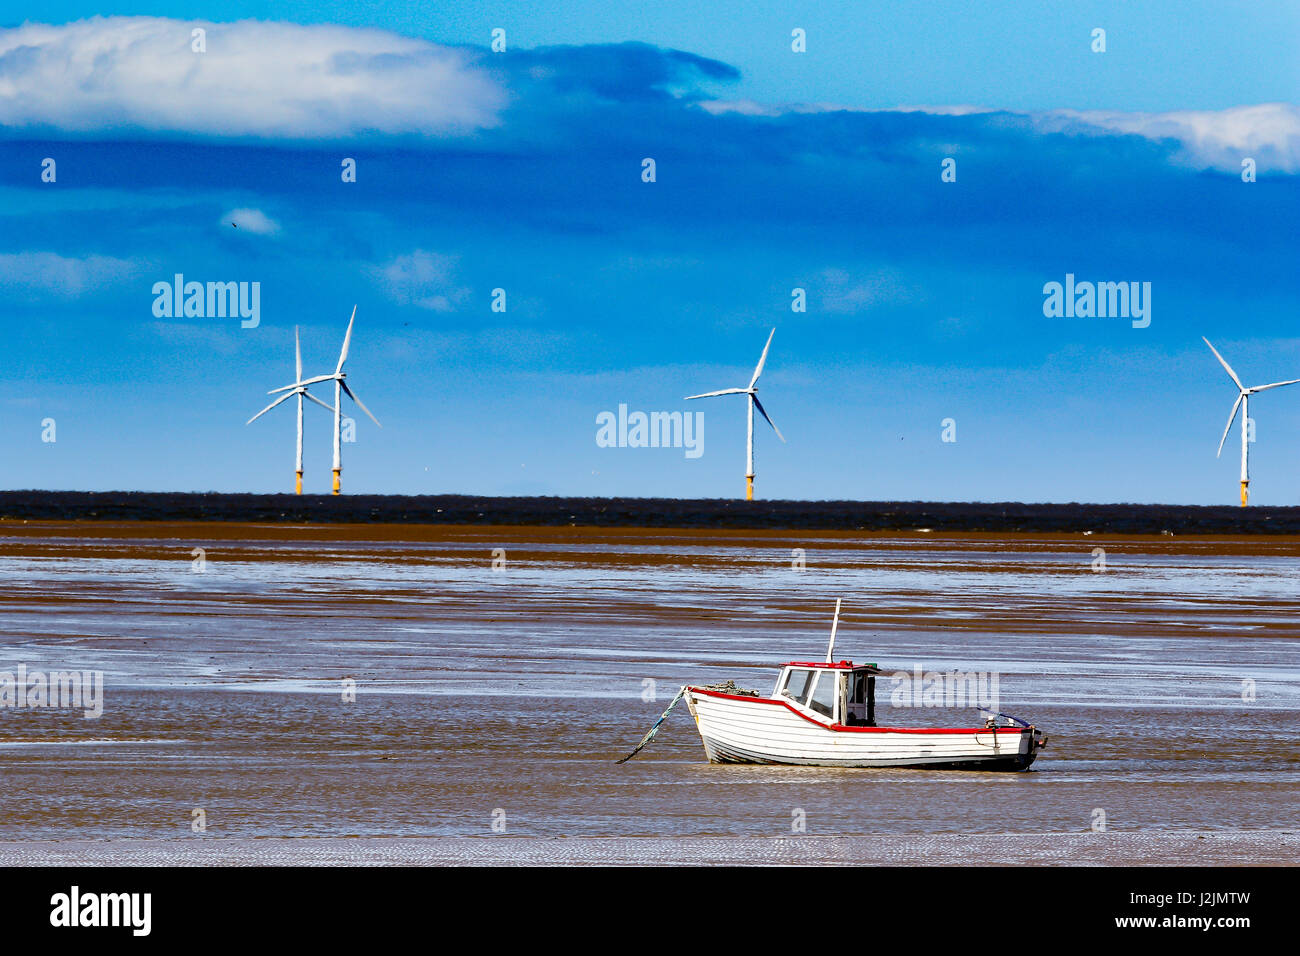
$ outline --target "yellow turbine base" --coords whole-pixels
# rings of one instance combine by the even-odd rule
[[[1248,482],[1244,481],[1240,484],[1241,506],[1244,507],[1248,505]]]
[[[332,495],[340,495],[340,479],[341,471],[335,468],[332,472],[333,476],[332,485]]]
[[[753,501],[753,475],[746,475],[746,501]]]
[[[302,482],[303,472],[297,470],[296,474],[295,487],[295,495],[301,495],[302,491]]]

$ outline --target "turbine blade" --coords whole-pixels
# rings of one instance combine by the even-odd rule
[[[305,380],[301,380],[290,385],[271,390],[266,394],[277,394],[281,392],[289,391],[321,382],[335,379],[336,375],[330,374],[326,375],[316,376]]]
[[[761,403],[756,395],[751,394],[751,398],[756,408],[776,433],[784,444],[785,439],[777,427],[772,421],[766,412]]]
[[[382,426],[369,410],[351,390],[344,380],[339,382],[343,390],[362,410],[378,426],[382,429]]]
[[[296,363],[296,380],[302,381],[302,360],[300,343],[299,328],[295,325],[295,341]]]
[[[1235,383],[1237,384],[1238,388],[1244,391],[1245,387],[1233,370],[1209,341],[1203,335],[1203,339]]]
[[[1249,389],[1248,391],[1253,393],[1300,382],[1300,380],[1290,380],[1288,381],[1274,383]]]
[[[314,402],[332,413],[334,411],[333,406],[317,398],[308,392],[305,391],[301,394],[308,399]]]
[[[688,400],[732,394],[744,394],[748,392],[748,389],[738,388],[732,388],[700,394],[686,397],[684,400]]]
[[[349,352],[351,335],[355,318],[356,306],[354,305],[345,336],[345,337],[335,374],[341,373],[345,362]]]
[[[250,424],[270,410],[293,396],[294,392],[288,392],[278,398],[260,411],[245,423]]]
[[[773,328],[766,343],[762,354],[753,374],[749,387],[750,389],[754,388],[762,372],[770,348],[771,342],[775,332],[775,328]]]
[[[1219,457],[1228,434],[1236,417],[1237,411],[1243,400],[1245,394],[1239,394],[1232,408],[1231,413],[1220,442],[1216,457]]]

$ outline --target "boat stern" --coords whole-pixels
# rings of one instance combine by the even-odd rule
[[[1032,724],[1025,729],[1024,734],[1027,740],[1026,758],[1024,764],[1025,770],[1033,763],[1038,751],[1046,747],[1049,737]]]

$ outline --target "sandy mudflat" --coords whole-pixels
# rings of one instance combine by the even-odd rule
[[[1103,866],[1161,865],[1258,866],[1295,865],[1300,859],[1300,831],[1156,832],[854,836],[623,838],[513,838],[509,836],[426,838],[194,838],[163,840],[66,841],[55,844],[0,842],[0,865],[138,865],[142,866],[373,865],[740,865],[1080,865]]]
[[[78,709],[0,708],[0,862],[34,864],[595,864],[599,863],[1170,864],[1258,865],[1300,861],[1300,590],[1300,539],[1277,537],[881,533],[611,528],[0,521],[0,671],[102,670],[103,715],[87,720]],[[1029,774],[710,766],[688,714],[680,708],[638,759],[617,766],[683,683],[730,679],[767,692],[780,662],[821,656],[836,598],[844,599],[836,653],[884,667],[878,716],[897,726],[948,726],[977,717],[967,704],[921,709],[893,702],[895,685],[919,669],[997,674],[1001,711],[1032,719],[1052,740]],[[805,817],[809,835],[775,839]],[[192,815],[202,809],[208,832],[190,834]],[[500,813],[509,821],[506,836],[489,829]]]

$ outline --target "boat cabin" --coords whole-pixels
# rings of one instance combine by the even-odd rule
[[[814,713],[834,724],[846,726],[875,726],[875,677],[882,673],[874,664],[855,665],[849,661],[833,663],[790,662],[783,667],[772,696]]]

